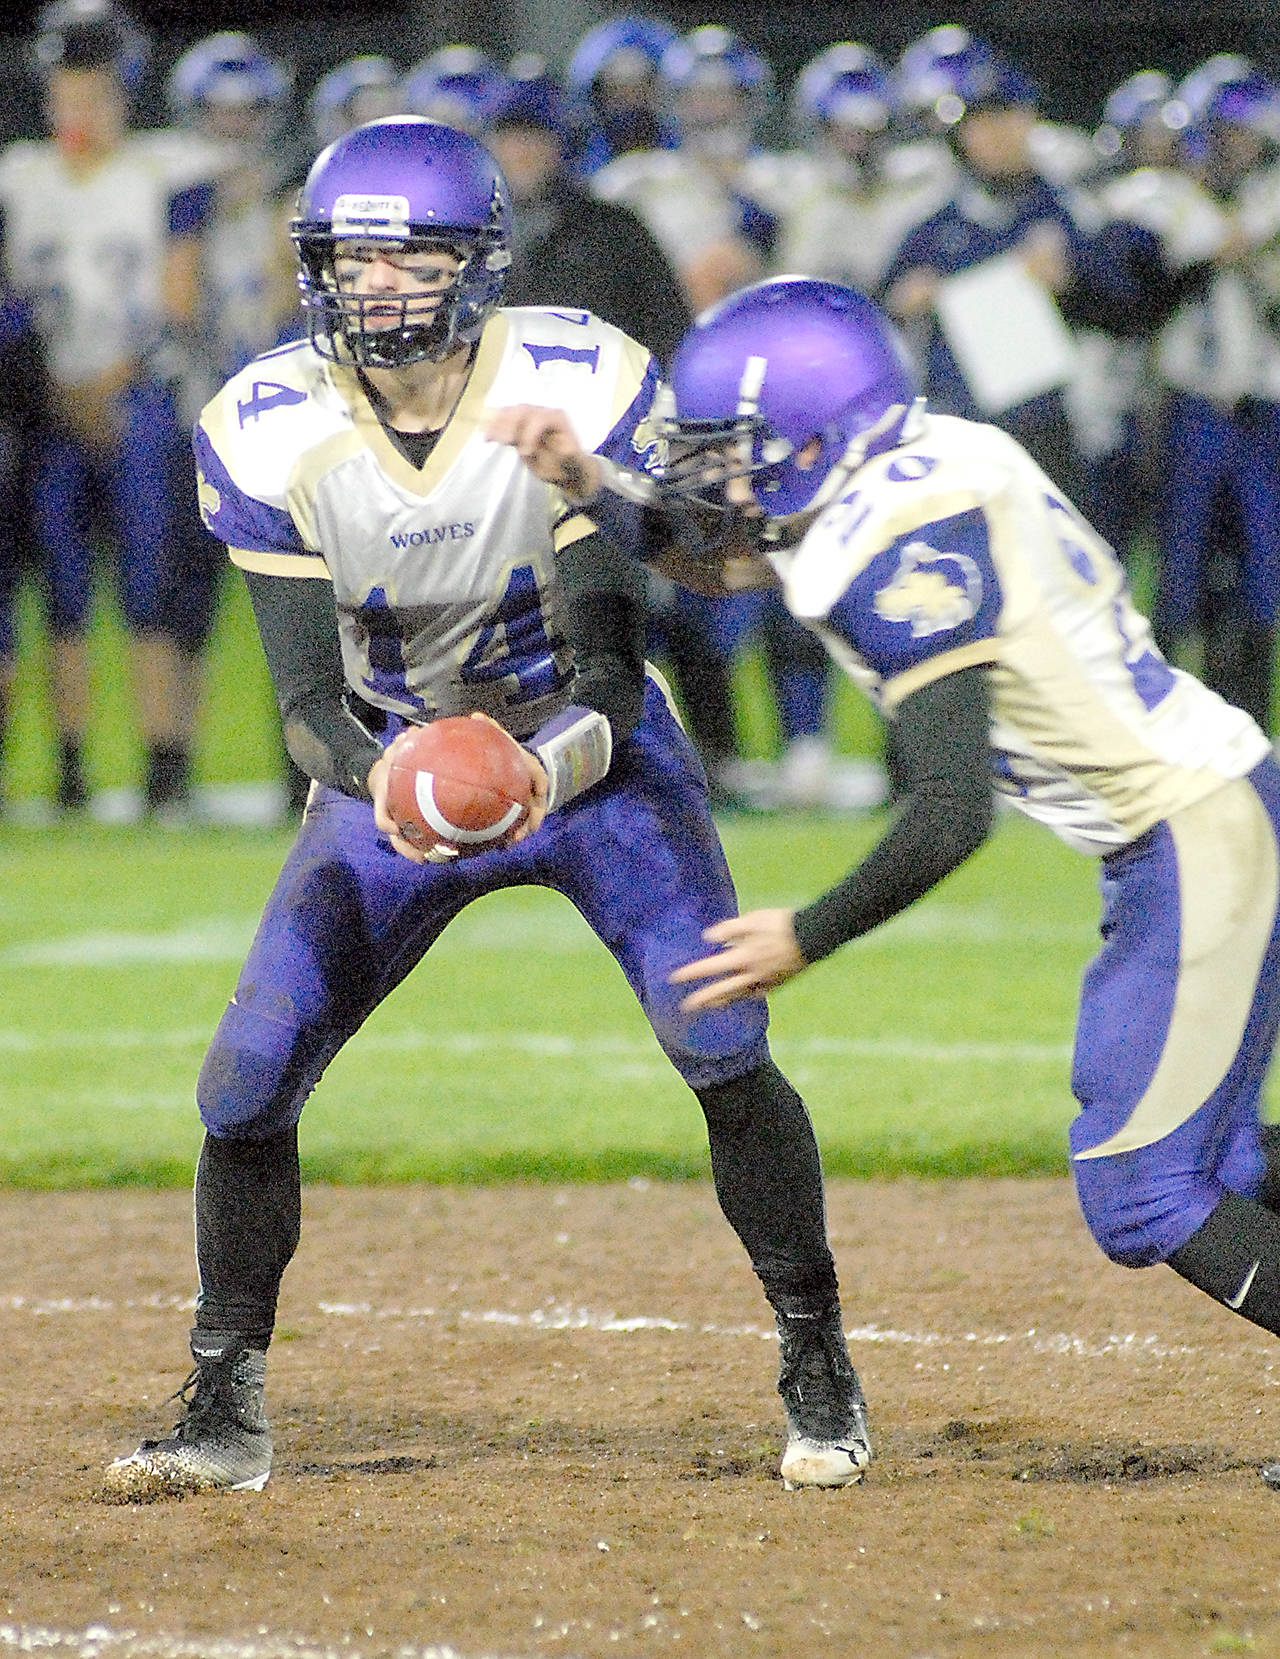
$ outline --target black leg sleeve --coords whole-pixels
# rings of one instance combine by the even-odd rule
[[[814,1314],[832,1306],[838,1298],[835,1268],[826,1237],[825,1202],[819,1152],[808,1113],[799,1096],[771,1060],[732,1082],[696,1091],[707,1122],[713,1176],[720,1207],[744,1245],[772,1307],[784,1315]]]
[[[296,1127],[263,1141],[206,1136],[198,1164],[195,1188],[196,1246],[200,1285],[196,1314],[196,1330],[242,1333],[257,1347],[266,1347],[272,1334],[281,1278],[297,1247],[300,1231],[300,1178]]]
[[[1280,1218],[1258,1202],[1227,1192],[1192,1238],[1169,1257],[1167,1262],[1179,1275],[1250,1322],[1274,1334],[1280,1334]]]

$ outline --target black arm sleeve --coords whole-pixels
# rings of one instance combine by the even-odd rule
[[[904,699],[892,725],[900,758],[905,799],[897,820],[869,855],[833,888],[794,916],[797,944],[807,962],[815,962],[909,906],[976,850],[988,836],[993,816],[989,738],[989,699],[984,668],[972,667],[944,676]]]
[[[246,571],[246,581],[282,721],[284,736],[289,753],[304,773],[347,794],[369,800],[365,777],[382,750],[374,737],[348,709],[331,584],[313,578],[279,577]]]
[[[626,739],[638,723],[643,707],[647,613],[644,567],[595,532],[569,545],[556,556],[565,594],[567,630],[579,673],[573,700],[608,717],[615,743]]]

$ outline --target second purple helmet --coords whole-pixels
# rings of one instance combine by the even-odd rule
[[[667,392],[670,407],[660,429],[671,451],[660,486],[664,494],[728,508],[721,491],[731,477],[745,478],[768,520],[826,506],[862,462],[902,442],[918,399],[917,377],[902,342],[884,313],[862,294],[840,284],[787,275],[748,286],[700,316],[673,356]],[[712,492],[704,488],[711,459]]]

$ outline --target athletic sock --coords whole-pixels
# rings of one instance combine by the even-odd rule
[[[721,1085],[695,1091],[706,1117],[714,1182],[721,1208],[741,1240],[773,1310],[786,1317],[812,1317],[839,1304],[836,1274],[826,1235],[825,1200],[818,1147],[805,1105],[771,1059],[743,1076]]]
[[[77,811],[86,808],[88,796],[84,775],[82,746],[79,737],[65,736],[59,740],[59,769],[56,793],[57,805],[63,809]]]
[[[300,1180],[296,1127],[264,1140],[231,1139],[206,1134],[199,1160],[195,1186],[196,1249],[200,1284],[195,1323],[197,1330],[241,1333],[256,1347],[266,1348],[272,1336],[281,1278],[297,1247],[300,1231]]]
[[[190,757],[188,748],[184,744],[165,742],[152,745],[148,750],[145,793],[148,811],[184,800],[189,792],[190,780]]]
[[[1200,1229],[1183,1246],[1168,1258],[1168,1265],[1189,1282],[1252,1323],[1280,1336],[1280,1218],[1258,1202],[1232,1193],[1225,1193]]]

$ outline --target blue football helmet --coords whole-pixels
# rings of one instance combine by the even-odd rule
[[[299,288],[313,346],[332,361],[390,369],[421,361],[442,361],[463,344],[475,341],[501,298],[510,261],[511,223],[508,188],[494,159],[478,140],[459,130],[419,116],[384,118],[351,130],[319,155],[304,182],[291,232],[300,265]],[[445,247],[461,261],[459,270],[426,317],[414,295],[402,296],[400,322],[385,327],[386,296],[374,300],[338,289],[334,262],[343,242],[394,243],[408,251]]]
[[[792,125],[799,139],[811,138],[823,125],[840,125],[875,134],[886,132],[892,121],[896,99],[891,73],[885,61],[862,43],[844,41],[827,47],[804,66],[791,89],[790,102]]]
[[[836,283],[785,275],[748,286],[701,315],[674,353],[658,429],[667,453],[658,470],[660,494],[724,515],[740,516],[743,508],[729,499],[725,488],[734,478],[747,480],[767,532],[795,514],[814,512],[838,497],[853,473],[868,459],[910,438],[921,407],[917,376],[901,340],[883,312],[861,293]]]
[[[472,45],[454,44],[437,50],[408,70],[401,85],[401,99],[404,110],[475,134],[482,130],[505,85],[506,78],[500,66],[484,52]]]
[[[307,110],[317,142],[325,147],[354,127],[399,112],[402,101],[400,93],[400,72],[394,62],[385,56],[370,54],[344,60],[320,78],[308,97]]]
[[[1094,135],[1095,147],[1103,158],[1109,161],[1123,156],[1135,136],[1147,129],[1171,131],[1169,116],[1175,89],[1170,77],[1160,70],[1146,69],[1133,73],[1112,90],[1104,104],[1101,123]]]
[[[486,117],[486,129],[503,125],[532,127],[554,132],[560,139],[563,147],[568,148],[575,130],[572,107],[564,86],[552,72],[545,59],[534,53],[519,54],[509,65],[502,88],[496,95]]]
[[[33,45],[36,64],[43,74],[59,68],[74,70],[113,68],[126,92],[136,94],[141,86],[150,54],[150,38],[127,12],[110,0],[52,0],[37,12]]]
[[[655,77],[664,52],[677,37],[677,30],[663,19],[640,14],[627,13],[606,20],[590,29],[579,41],[570,56],[565,73],[566,84],[573,90],[590,95],[601,78],[616,80],[635,85]]]
[[[267,53],[255,37],[239,31],[222,31],[199,40],[177,59],[167,79],[166,92],[171,115],[178,121],[190,121],[212,111],[260,109],[283,112],[294,83],[291,69]]]
[[[1023,71],[988,44],[960,25],[946,24],[933,29],[906,47],[895,70],[901,104],[942,131],[952,127],[968,112],[983,105],[1010,106],[1034,104],[1039,100],[1036,88]]]
[[[1214,55],[1189,73],[1178,86],[1175,101],[1182,114],[1179,142],[1188,159],[1200,163],[1208,159],[1214,128],[1219,125],[1238,126],[1254,133],[1272,147],[1280,146],[1280,87],[1244,56],[1226,53]]]

